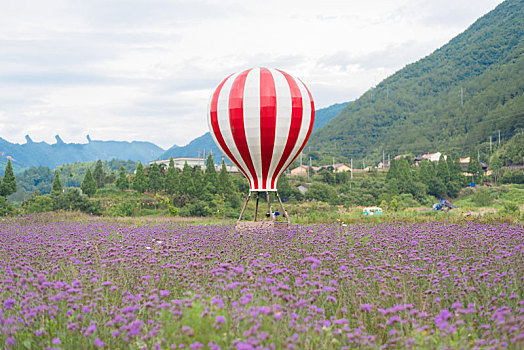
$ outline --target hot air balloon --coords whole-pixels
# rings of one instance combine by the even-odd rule
[[[313,129],[315,109],[312,96],[305,84],[300,80],[281,70],[270,68],[252,68],[229,76],[218,85],[211,97],[208,110],[208,125],[214,141],[221,150],[249,181],[250,191],[239,218],[240,221],[252,192],[257,193],[257,205],[255,211],[255,222],[258,208],[258,200],[260,192],[266,192],[269,210],[272,215],[268,192],[275,192],[285,217],[290,222],[277,191],[277,183],[280,176],[302,151]]]

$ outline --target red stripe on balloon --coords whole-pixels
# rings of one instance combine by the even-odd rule
[[[289,86],[291,94],[292,110],[290,128],[287,141],[281,158],[274,172],[271,183],[271,187],[274,187],[277,176],[288,159],[297,141],[301,128],[303,109],[301,92],[295,80],[288,74],[279,70],[280,73],[283,74]]]
[[[262,175],[263,187],[265,190],[267,186],[267,180],[273,154],[275,138],[277,103],[275,83],[271,72],[265,68],[260,68],[260,126],[261,148]]]
[[[249,69],[239,74],[235,79],[231,87],[229,95],[229,119],[232,133],[235,144],[250,173],[252,176],[253,182],[251,188],[258,189],[258,180],[251,157],[250,151],[247,142],[245,133],[243,109],[243,97],[245,84],[247,76],[251,69]]]
[[[228,157],[246,177],[249,181],[249,177],[247,175],[233,156],[224,139],[220,130],[218,122],[218,99],[223,86],[230,76],[221,82],[219,86],[216,89],[212,97],[210,109],[210,118],[213,132],[219,144]]]
[[[306,145],[311,133],[313,128],[315,115],[314,102],[311,94],[309,90],[305,84],[301,81],[300,81],[307,92],[310,100],[311,108],[311,115],[308,132],[301,147],[300,147],[298,151],[291,161],[290,164],[295,160],[302,151],[305,146]]]

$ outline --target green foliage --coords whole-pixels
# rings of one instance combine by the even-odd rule
[[[101,202],[91,200],[85,195],[81,194],[79,190],[75,188],[71,188],[68,192],[57,192],[50,195],[35,195],[25,201],[22,205],[25,213],[40,213],[55,210],[79,211],[90,214],[99,215],[102,213]]]
[[[136,214],[137,210],[137,205],[135,201],[125,201],[116,206],[114,210],[114,211],[117,216],[127,217],[128,216],[133,216]]]
[[[519,216],[520,214],[520,209],[518,203],[508,201],[504,203],[504,207],[503,212],[510,215]]]
[[[524,164],[524,134],[521,133],[514,136],[506,143],[496,152],[496,158],[499,158],[503,166],[508,166],[513,165]]]
[[[79,211],[90,214],[97,215],[101,215],[102,211],[101,204],[99,201],[90,200],[87,195],[82,195],[79,190],[75,188],[71,188],[67,193],[63,193],[57,196],[52,196],[54,201],[55,206],[54,209],[70,210],[75,211]],[[93,178],[93,183],[96,187],[96,184]]]
[[[95,170],[94,168],[93,176],[96,182],[97,186],[97,188],[101,188],[104,186],[105,182],[106,175],[103,169],[103,165],[101,159],[96,162]]]
[[[502,178],[502,183],[507,184],[513,183],[514,184],[524,184],[524,172],[521,170],[511,170],[507,169],[509,170],[504,170],[504,172]]]
[[[170,216],[178,216],[179,214],[179,209],[176,207],[170,204],[168,206],[168,212]]]
[[[333,187],[323,183],[317,182],[311,184],[311,185],[308,189],[305,194],[305,198],[311,200],[316,200],[326,202],[332,204],[336,203],[337,199],[337,192]]]
[[[207,206],[206,202],[203,201],[195,198],[186,203],[186,204],[182,209],[181,207],[180,214],[182,216],[207,216],[211,214],[210,208]]]
[[[88,196],[91,197],[96,193],[97,189],[97,185],[95,180],[90,170],[88,169],[85,176],[83,181],[81,187],[82,192]]]
[[[303,196],[300,192],[297,187],[293,186],[290,184],[286,175],[282,175],[278,180],[277,185],[277,187],[279,195],[283,201],[286,201],[291,199],[296,200],[300,200],[304,197]]]
[[[499,181],[500,173],[500,169],[501,169],[503,165],[501,160],[500,160],[499,156],[495,154],[495,155],[492,156],[489,167],[493,171],[494,179],[496,183]]]
[[[491,197],[490,192],[486,189],[482,188],[478,188],[473,197],[473,200],[476,205],[480,207],[485,207],[491,205],[493,202],[493,198]]]
[[[192,168],[185,162],[184,166],[180,175],[179,182],[179,190],[180,194],[192,195],[194,190],[192,174]]]
[[[5,168],[3,178],[1,183],[0,184],[0,196],[2,196],[6,197],[16,192],[17,190],[17,183],[14,174],[12,165],[10,160],[8,160],[8,161]]]
[[[389,206],[391,210],[396,211],[394,212],[398,211],[399,207],[399,204],[397,198],[393,198],[391,202],[390,201],[390,206]]]
[[[470,162],[468,163],[467,170],[468,173],[472,174],[472,182],[475,182],[476,179],[478,183],[479,181],[480,183],[480,177],[482,173],[482,168],[476,156],[472,154],[471,156],[470,154]]]
[[[225,196],[220,194],[215,194],[213,197],[212,203],[213,209],[213,216],[218,217],[224,217],[226,213],[226,209]]]
[[[173,194],[177,192],[179,186],[178,175],[177,169],[174,166],[174,162],[173,157],[171,157],[169,162],[169,166],[167,170],[165,182],[165,187],[168,194]]]
[[[207,159],[206,164],[205,172],[204,176],[204,180],[208,187],[207,188],[210,193],[214,194],[218,193],[219,189],[219,182],[214,163],[212,155],[210,154]]]
[[[132,183],[133,189],[140,193],[144,193],[148,188],[149,186],[148,179],[145,174],[143,166],[141,162],[140,161],[138,165],[137,166],[135,175]]]
[[[148,177],[149,189],[156,193],[161,190],[164,186],[163,182],[163,178],[160,169],[159,165],[155,163],[153,163],[149,168]]]
[[[224,160],[222,160],[221,169],[218,178],[219,187],[220,191],[226,195],[230,194],[233,190],[231,181],[230,176],[230,175],[227,171],[226,165]]]
[[[55,171],[55,176],[52,184],[51,193],[54,194],[62,193],[63,192],[63,188],[60,180],[60,176],[59,171]]]
[[[37,195],[28,200],[23,203],[23,207],[26,213],[39,213],[48,212],[53,210],[53,199],[49,196],[41,195]]]
[[[120,169],[119,176],[117,180],[116,186],[122,191],[123,191],[129,188],[129,183],[126,172],[126,169],[122,166]]]
[[[16,212],[16,210],[12,207],[8,201],[4,196],[0,196],[0,217],[5,216],[11,216],[15,214]]]

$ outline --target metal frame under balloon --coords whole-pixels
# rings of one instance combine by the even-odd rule
[[[246,198],[237,223],[238,224],[240,223],[243,216],[248,203],[251,197],[251,194],[254,192],[256,193],[256,201],[254,218],[254,222],[257,222],[258,210],[260,195],[260,193],[266,193],[266,198],[269,212],[271,220],[274,224],[275,220],[275,216],[272,212],[269,192],[274,192],[277,198],[283,213],[287,221],[287,224],[290,225],[291,224],[290,219],[283,205],[283,203],[277,191],[250,191],[249,192]]]

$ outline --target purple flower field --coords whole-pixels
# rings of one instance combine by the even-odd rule
[[[338,226],[297,226],[272,232],[237,232],[226,226],[132,225],[114,221],[48,222],[35,219],[10,219],[0,222],[0,347],[15,349],[61,348],[66,349],[294,349],[387,348],[524,348],[524,228],[520,225],[440,222],[436,223]]]

